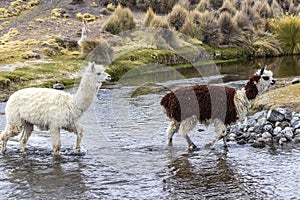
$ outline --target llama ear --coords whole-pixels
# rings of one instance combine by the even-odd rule
[[[267,65],[265,65],[262,69],[261,67],[260,74],[261,76],[264,72],[264,71],[267,67]]]

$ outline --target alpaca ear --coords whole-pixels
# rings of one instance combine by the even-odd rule
[[[95,62],[89,62],[89,65],[92,72],[96,71],[95,70]]]

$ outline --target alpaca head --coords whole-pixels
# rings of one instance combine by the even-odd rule
[[[269,70],[266,69],[266,67],[263,67],[254,74],[250,79],[245,86],[246,93],[247,97],[249,100],[253,99],[258,95],[266,91],[270,86],[270,85],[274,85],[276,81],[275,80],[273,77],[273,73]]]
[[[104,72],[106,68],[102,65],[95,64],[95,62],[89,62],[88,69],[91,73],[95,73],[98,77],[98,81],[100,82],[104,82],[109,81],[111,80],[111,76],[108,73]]]

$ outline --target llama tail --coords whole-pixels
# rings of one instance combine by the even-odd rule
[[[161,100],[161,102],[160,102],[163,113],[165,113],[168,117],[172,117],[168,114],[170,113],[169,110],[169,105],[170,97],[171,93],[169,93],[165,95]]]

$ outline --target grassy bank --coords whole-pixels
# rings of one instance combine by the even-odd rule
[[[27,63],[26,66],[18,67],[12,71],[0,71],[0,90],[2,91],[0,94],[0,101],[6,100],[11,93],[19,89],[29,87],[46,87],[51,88],[54,83],[59,82],[63,83],[67,87],[72,87],[75,85],[75,81],[79,78],[73,75],[81,71],[82,65],[82,60],[76,60],[72,59],[66,60],[62,60],[57,58],[48,62],[31,63]]]
[[[272,90],[259,96],[253,103],[251,108],[252,112],[261,111],[259,110],[275,109],[279,107],[288,107],[295,111],[299,112],[300,110],[300,84],[292,84],[294,85],[290,85]]]

